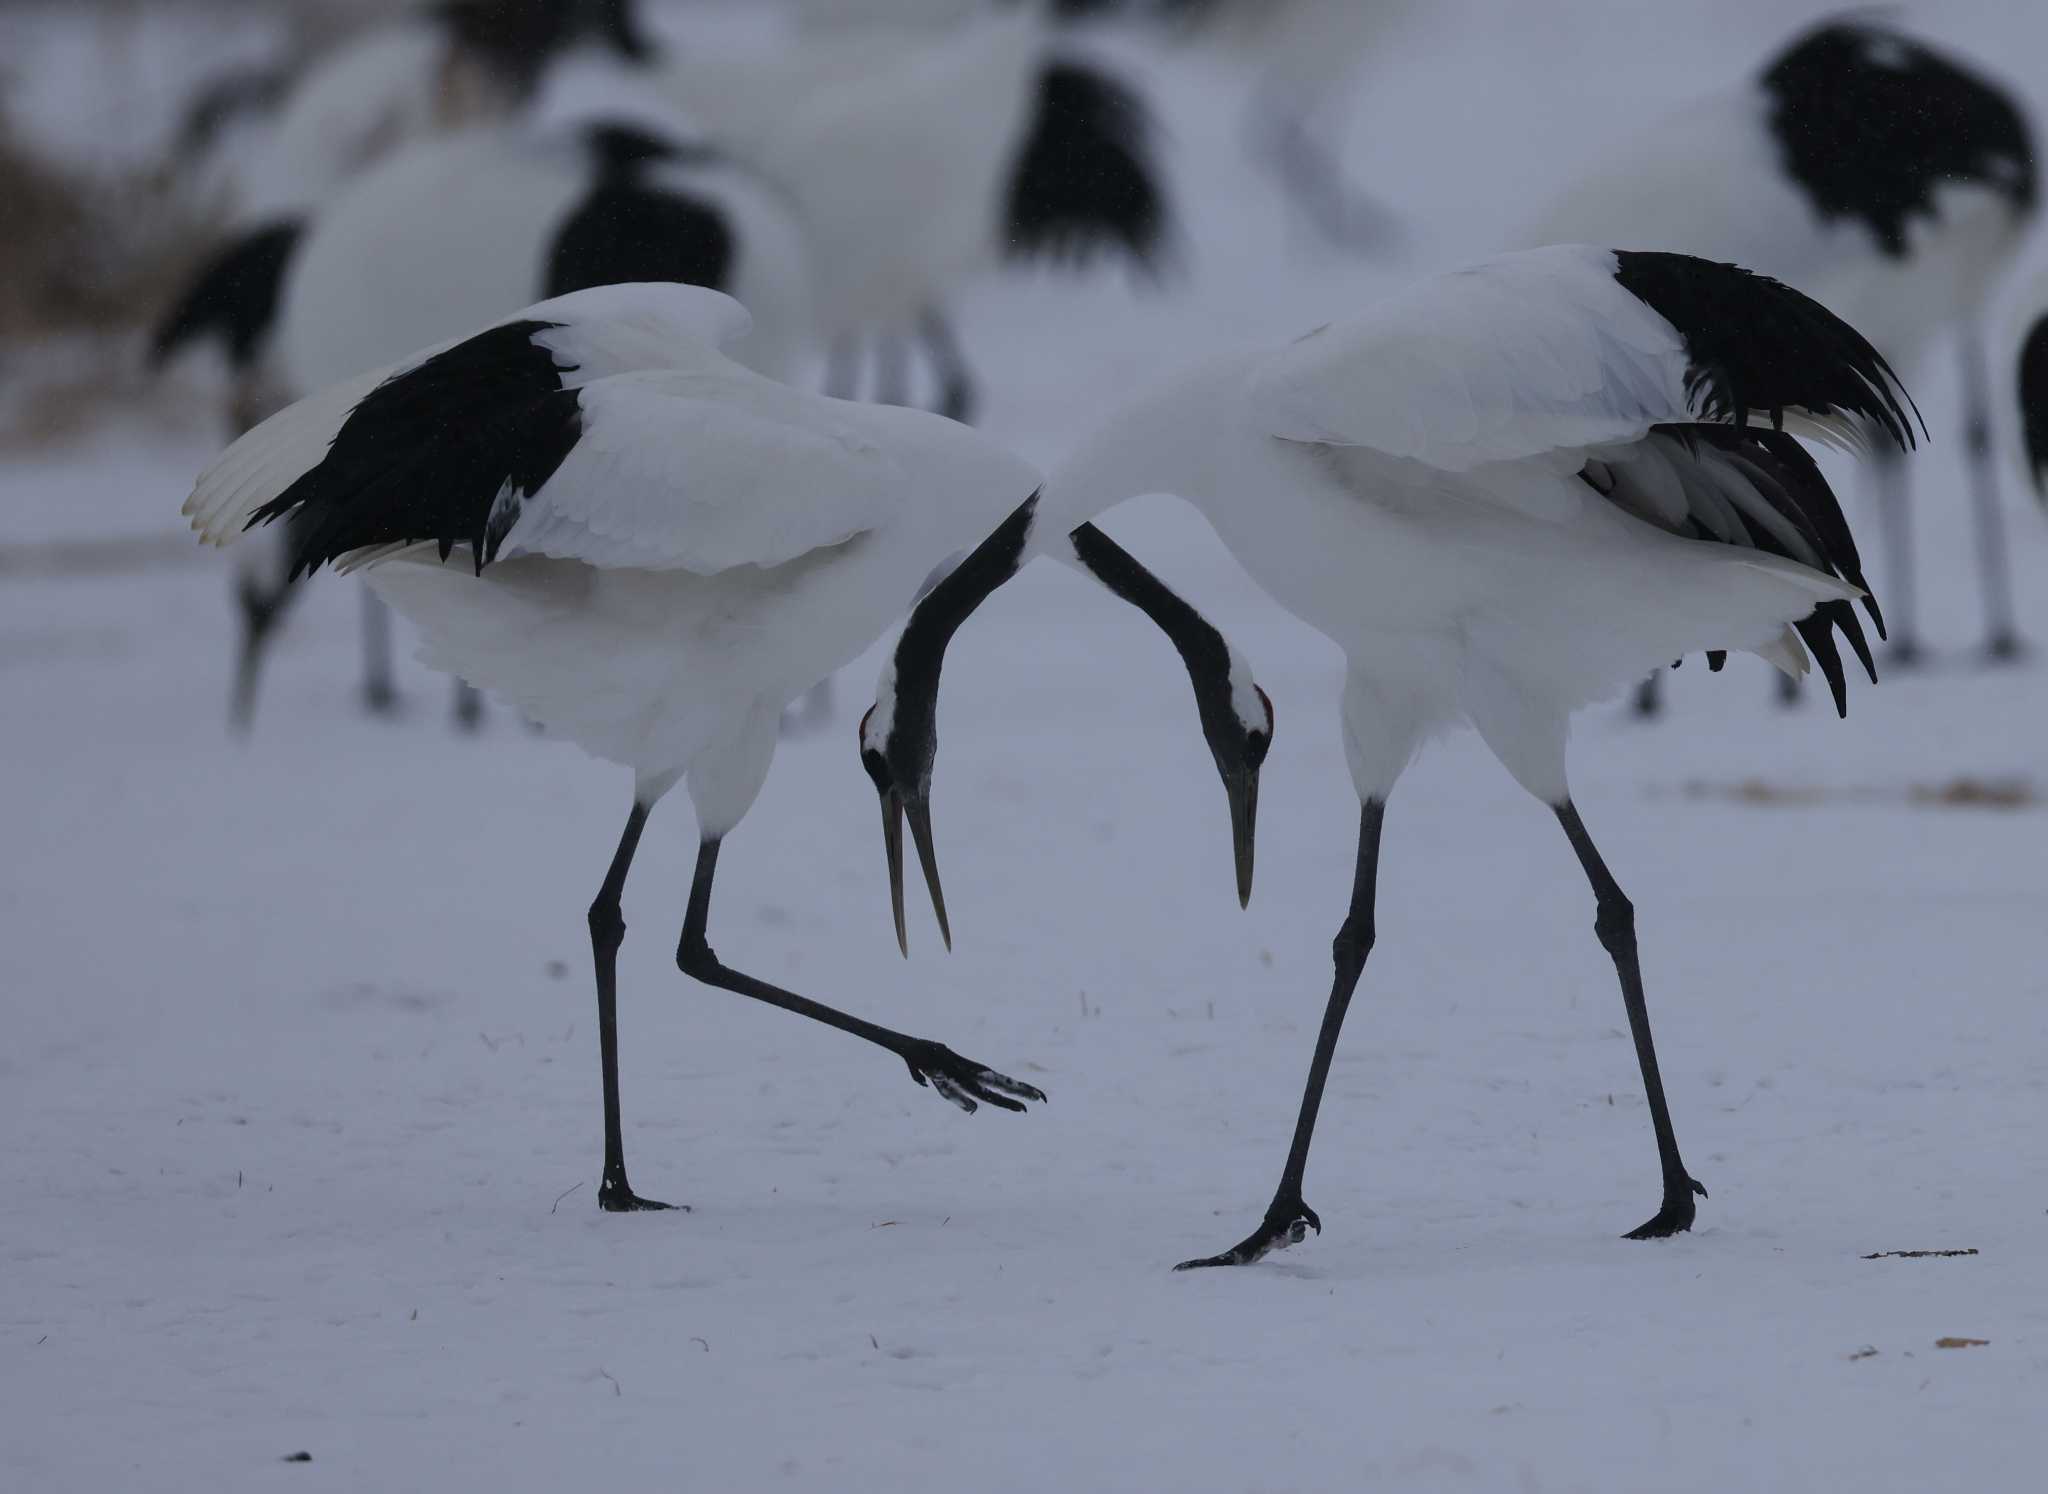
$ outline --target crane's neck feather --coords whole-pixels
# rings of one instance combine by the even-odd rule
[[[1243,422],[1247,362],[1239,356],[1208,364],[1134,401],[1087,437],[1047,482],[1041,512],[1038,544],[1058,554],[1057,539],[1129,498],[1169,493],[1204,511],[1223,498],[1235,438]]]

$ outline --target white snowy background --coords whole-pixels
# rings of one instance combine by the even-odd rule
[[[627,892],[621,1009],[627,1145],[635,1185],[694,1212],[610,1218],[594,1209],[600,1111],[585,915],[628,803],[625,776],[496,715],[477,741],[449,730],[443,684],[414,668],[399,723],[356,713],[353,590],[322,578],[278,651],[255,738],[225,735],[230,612],[223,569],[181,535],[177,509],[212,437],[132,422],[0,466],[0,1489],[1144,1490],[2033,1489],[2048,1451],[2048,816],[1924,801],[1959,778],[2034,785],[2048,775],[2048,520],[2008,473],[2029,668],[1983,671],[1947,361],[1907,373],[1936,437],[1918,470],[1934,669],[1852,688],[1851,715],[1776,709],[1755,661],[1676,675],[1672,714],[1647,728],[1610,706],[1580,719],[1573,775],[1585,817],[1637,907],[1652,1013],[1687,1161],[1712,1192],[1691,1235],[1648,1244],[1618,1238],[1657,1205],[1656,1157],[1620,1002],[1582,878],[1556,825],[1467,737],[1440,744],[1408,775],[1389,812],[1374,952],[1339,1053],[1306,1189],[1328,1232],[1252,1270],[1173,1275],[1174,1260],[1228,1246],[1258,1217],[1286,1147],[1347,891],[1357,809],[1337,745],[1335,651],[1261,597],[1194,517],[1163,500],[1129,505],[1106,526],[1204,606],[1250,653],[1278,709],[1251,910],[1234,906],[1225,813],[1176,659],[1141,619],[1065,572],[1024,575],[965,628],[948,664],[934,809],[959,948],[947,958],[918,906],[906,965],[890,932],[873,800],[853,744],[872,659],[842,679],[840,722],[789,745],[723,861],[713,942],[736,966],[956,1048],[1048,1090],[1037,1113],[961,1115],[908,1082],[901,1063],[833,1032],[685,981],[671,962],[695,839],[681,795],[657,815]],[[1125,390],[1216,345],[1298,333],[1425,269],[1492,251],[1603,142],[1754,65],[1816,6],[1432,4],[1391,35],[1364,75],[1349,168],[1407,216],[1417,243],[1404,266],[1365,267],[1314,247],[1238,150],[1245,72],[1220,51],[1117,48],[1158,91],[1188,230],[1188,274],[1159,292],[1033,277],[988,282],[961,304],[995,434],[1049,463]],[[2048,15],[1986,0],[1921,17],[2037,97],[2048,92]],[[119,101],[71,100],[87,129]]]

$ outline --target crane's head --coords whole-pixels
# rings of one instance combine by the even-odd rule
[[[950,949],[950,929],[935,861],[928,802],[937,746],[934,709],[944,649],[957,625],[1020,566],[1035,513],[1035,498],[1022,505],[995,533],[932,588],[914,611],[878,682],[875,703],[859,723],[860,759],[880,798],[894,922],[900,947],[907,953],[903,898],[903,823],[907,820],[942,934]],[[1148,614],[1179,651],[1192,683],[1204,736],[1228,799],[1237,890],[1241,905],[1248,903],[1252,884],[1260,772],[1274,732],[1274,709],[1243,656],[1216,628],[1090,524],[1068,534],[1074,559],[1110,589]]]
[[[950,951],[950,929],[932,841],[929,803],[930,775],[936,755],[936,736],[930,722],[930,708],[910,710],[910,717],[923,717],[922,725],[898,722],[896,686],[894,660],[885,668],[875,703],[863,717],[860,726],[861,764],[879,793],[894,926],[901,951],[907,956],[903,882],[903,821],[909,820],[911,835],[931,898],[942,938]]]

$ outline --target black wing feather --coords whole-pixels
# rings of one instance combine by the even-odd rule
[[[1827,23],[1797,40],[1766,70],[1760,82],[1770,103],[1769,120],[1786,174],[1805,192],[1822,218],[1862,222],[1888,257],[1906,259],[1912,221],[1937,219],[1936,192],[1944,183],[1975,182],[2005,197],[2019,216],[2030,214],[2036,202],[2037,180],[2031,132],[2015,98],[1994,82],[1890,28],[1859,20]]]
[[[1686,390],[1694,415],[1701,420],[1746,425],[1750,411],[1767,412],[1778,429],[1787,410],[1845,414],[1866,420],[1904,450],[1917,444],[1913,426],[1920,414],[1886,360],[1860,333],[1811,298],[1775,280],[1734,266],[1676,253],[1616,250],[1616,281],[1672,326],[1684,343],[1688,359]]]
[[[1656,425],[1643,439],[1672,464],[1693,464],[1700,483],[1728,497],[1730,481],[1742,483],[1749,501],[1761,500],[1785,525],[1795,543],[1787,542],[1786,534],[1731,500],[1739,527],[1725,536],[1710,531],[1694,513],[1673,521],[1631,467],[1626,450],[1604,452],[1580,475],[1588,486],[1631,513],[1699,543],[1731,545],[1780,556],[1840,578],[1866,592],[1866,606],[1882,638],[1883,618],[1869,594],[1859,554],[1836,496],[1812,457],[1794,437],[1772,429],[1716,424]],[[1877,678],[1874,661],[1858,618],[1848,601],[1829,601],[1794,625],[1828,680],[1839,710],[1846,714],[1846,680],[1832,634],[1839,630],[1874,683]],[[1706,467],[1709,453],[1724,459],[1717,472]],[[1720,668],[1710,652],[1710,668]]]
[[[1171,240],[1171,210],[1153,142],[1154,129],[1147,106],[1137,91],[1100,69],[1073,60],[1049,63],[1040,74],[1036,117],[1012,173],[1007,206],[1008,255],[1013,259],[1041,259],[1083,267],[1103,253],[1121,253],[1136,269],[1154,275],[1162,268]]]
[[[235,370],[249,370],[274,324],[284,277],[304,230],[304,224],[289,219],[253,231],[218,252],[200,271],[183,295],[153,330],[150,352],[152,366],[160,365],[179,349],[207,334],[218,335]]]
[[[550,479],[582,435],[580,391],[562,387],[566,367],[534,337],[561,324],[522,320],[491,329],[383,382],[358,404],[337,433],[324,459],[251,516],[249,527],[290,518],[292,577],[360,549],[434,541],[444,562],[459,544],[470,547],[478,574],[494,557],[522,502]]]

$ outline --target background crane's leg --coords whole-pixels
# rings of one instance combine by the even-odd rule
[[[935,306],[924,309],[919,322],[920,335],[938,381],[938,413],[962,423],[972,423],[977,412],[978,398],[977,382],[949,319],[940,308]]]
[[[1986,653],[1995,662],[2016,660],[2023,651],[2015,619],[2010,562],[1998,481],[1988,373],[1981,333],[1972,325],[1961,339],[1961,367],[1966,447],[1975,517],[1975,538],[1986,617]]]
[[[896,331],[884,331],[875,337],[876,379],[876,402],[894,406],[908,406],[911,402],[910,373],[910,349],[904,337]]]
[[[1596,933],[1615,963],[1646,1091],[1662,1167],[1663,1203],[1656,1216],[1628,1233],[1628,1238],[1647,1239],[1689,1230],[1696,1214],[1692,1195],[1706,1196],[1706,1189],[1687,1174],[1677,1147],[1652,1040],[1637,951],[1633,909],[1600,856],[1571,801],[1567,799],[1554,809],[1592,886],[1597,902]]]
[[[390,609],[365,585],[361,590],[364,661],[363,702],[372,714],[389,715],[396,710],[398,699],[393,670]]]
[[[843,333],[833,339],[828,350],[824,392],[830,398],[853,400],[859,398],[862,342],[857,333]]]
[[[288,543],[283,532],[264,536],[250,546],[254,563],[239,569],[235,577],[235,598],[240,628],[230,718],[232,729],[244,733],[252,727],[263,661],[273,637],[296,593],[289,577],[290,564]]]
[[[1320,1219],[1301,1197],[1305,1168],[1323,1093],[1346,1012],[1375,939],[1374,908],[1384,803],[1375,799],[1362,807],[1354,882],[1348,913],[1333,944],[1334,979],[1303,1095],[1297,1125],[1278,1188],[1258,1229],[1238,1244],[1220,1255],[1181,1262],[1178,1270],[1256,1262],[1272,1250],[1301,1242],[1311,1227],[1320,1233]]]
[[[1882,601],[1892,632],[1886,661],[1897,667],[1910,667],[1920,662],[1922,647],[1918,632],[1917,602],[1912,546],[1912,526],[1905,455],[1882,446],[1869,458],[1868,469],[1879,513],[1886,558],[1888,585]]]

